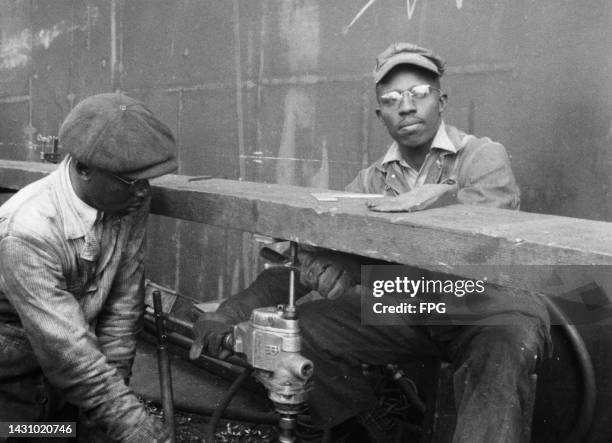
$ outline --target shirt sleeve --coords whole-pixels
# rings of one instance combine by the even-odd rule
[[[115,366],[126,380],[131,376],[131,370],[136,350],[137,335],[141,332],[144,309],[144,264],[146,233],[146,224],[148,216],[148,205],[135,213],[133,223],[128,235],[125,247],[107,299],[98,317],[96,325],[96,333],[102,350],[111,365]]]
[[[18,313],[24,329],[43,372],[53,385],[62,391],[70,402],[81,408],[113,439],[122,440],[133,434],[147,419],[147,411],[125,384],[121,375],[114,366],[109,364],[86,320],[76,298],[67,290],[59,253],[48,243],[32,236],[7,236],[0,241],[0,268],[2,272],[2,290]]]
[[[458,166],[457,181],[458,188],[457,199],[458,203],[477,205],[506,209],[518,209],[520,204],[520,193],[513,174],[508,156],[504,147],[500,143],[489,142],[480,144],[474,148],[466,151]]]

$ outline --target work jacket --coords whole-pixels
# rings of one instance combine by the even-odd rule
[[[137,441],[135,437],[149,419],[146,410],[124,381],[129,377],[136,347],[136,337],[141,328],[144,307],[143,270],[145,231],[149,202],[138,211],[124,217],[107,216],[95,223],[97,237],[85,232],[75,207],[69,204],[66,175],[68,170],[64,163],[58,169],[46,177],[27,186],[0,207],[0,416],[11,413],[11,387],[17,387],[22,403],[27,401],[26,396],[31,394],[39,404],[48,406],[50,401],[41,386],[40,392],[25,392],[39,381],[18,385],[23,380],[40,380],[32,375],[41,374],[72,403],[79,407],[114,440]],[[35,419],[45,419],[45,412],[35,412]]]

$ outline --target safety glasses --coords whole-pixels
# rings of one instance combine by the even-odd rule
[[[114,174],[110,173],[113,177],[122,182],[128,186],[130,190],[135,188],[138,184],[143,184],[147,183],[147,179],[130,179]]]
[[[430,96],[433,91],[441,91],[437,88],[435,88],[428,84],[424,84],[420,85],[417,85],[409,89],[402,91],[390,91],[385,93],[380,96],[380,103],[384,106],[393,107],[399,105],[405,95],[408,94],[411,99],[416,100],[423,100]]]

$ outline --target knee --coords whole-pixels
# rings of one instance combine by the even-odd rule
[[[527,333],[519,327],[503,327],[492,331],[480,337],[476,337],[470,347],[469,358],[473,366],[479,367],[483,370],[494,368],[516,371],[517,373],[527,375],[534,372],[542,358],[541,351],[542,347],[541,338],[531,332]]]
[[[298,315],[302,348],[304,355],[317,360],[338,361],[347,361],[346,343],[351,341],[357,333],[349,313],[338,307],[336,302],[324,299],[311,302],[298,306]]]

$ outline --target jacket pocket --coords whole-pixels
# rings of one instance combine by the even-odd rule
[[[30,372],[39,366],[33,351],[29,340],[20,326],[4,323],[0,325],[0,379],[16,376]]]
[[[93,292],[97,289],[95,279],[96,262],[80,259],[79,258],[76,268],[73,268],[71,275],[67,277],[67,291],[74,295],[77,300],[81,299],[89,293]]]

